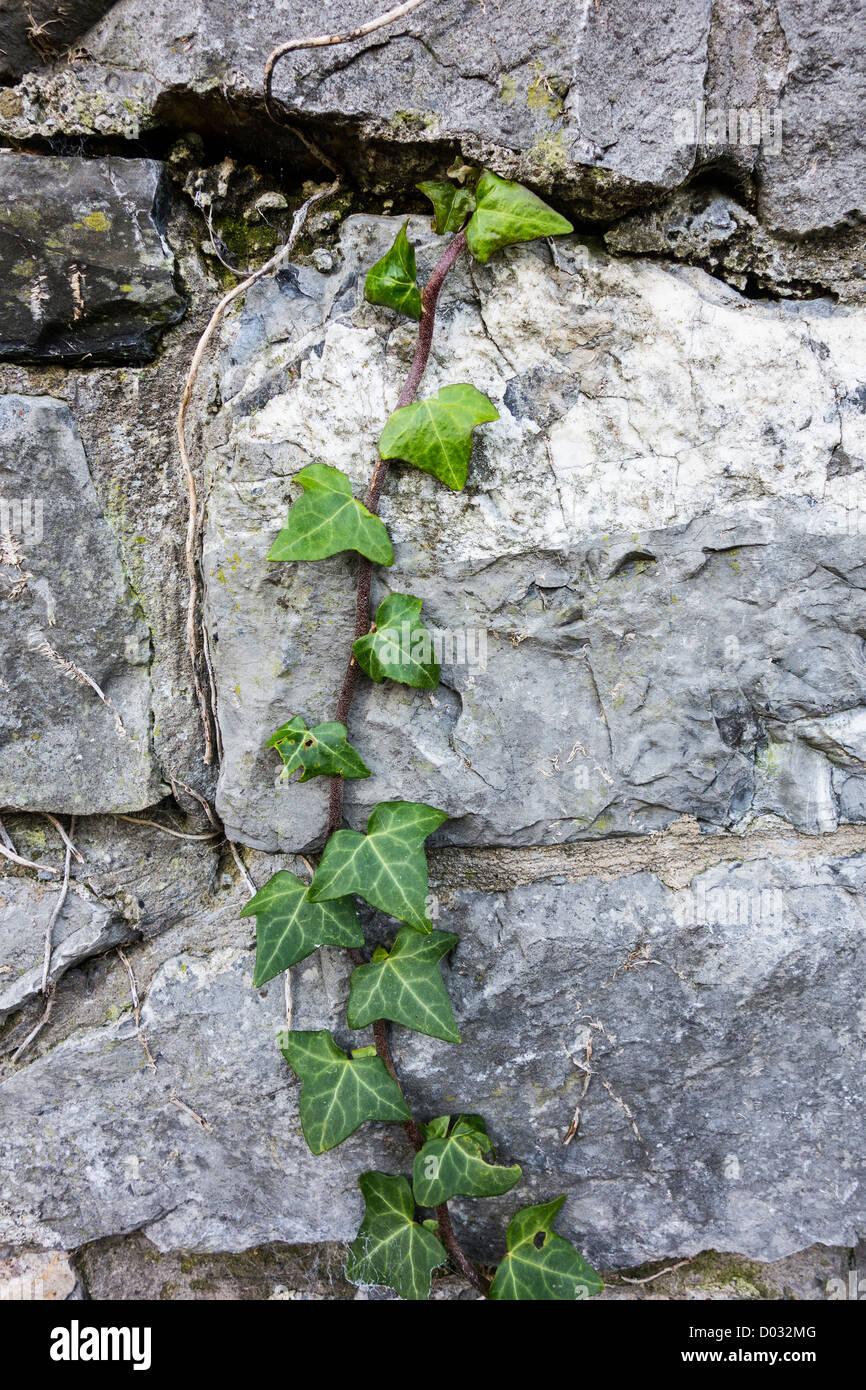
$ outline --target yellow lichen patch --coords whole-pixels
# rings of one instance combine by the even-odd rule
[[[76,226],[82,226],[86,227],[90,230],[98,232],[108,232],[110,229],[110,223],[105,213],[99,210],[95,210],[84,217]]]
[[[554,85],[554,80],[542,70],[541,65],[537,62],[532,65],[534,75],[527,92],[527,103],[531,110],[547,115],[551,119],[558,119],[562,112],[562,100]]]

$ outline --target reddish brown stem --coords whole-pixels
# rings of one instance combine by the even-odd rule
[[[444,280],[466,245],[465,234],[461,231],[451,241],[434,267],[422,297],[422,314],[416,348],[408,376],[398,399],[396,408],[402,408],[414,400],[429,359],[433,336],[437,303]],[[370,600],[372,564],[361,557],[358,574],[353,642],[367,633],[370,625]],[[336,722],[347,724],[357,682],[358,668],[355,658],[350,654],[334,718]],[[343,779],[339,776],[331,778],[329,795],[328,838],[341,827],[343,816]],[[378,459],[364,502],[370,511],[377,514],[382,491],[389,467],[389,460]]]
[[[451,241],[434,267],[422,296],[422,314],[416,348],[408,375],[395,408],[402,408],[414,400],[429,359],[433,336],[437,303],[444,280],[466,245],[465,233],[460,232]],[[477,1290],[486,1296],[490,1286],[465,1255],[454,1232],[446,1202],[436,1208],[439,1236],[454,1265]],[[353,641],[366,634],[370,626],[371,563],[362,557],[359,568]],[[350,655],[334,718],[338,722],[347,724],[357,682],[358,666],[354,656]],[[402,1094],[402,1088],[389,1046],[386,1021],[378,1020],[372,1024],[374,1042],[377,1053]],[[330,780],[328,838],[341,826],[343,817],[343,779],[338,776]],[[378,459],[364,502],[370,512],[377,513],[383,487],[388,473],[389,460]],[[414,1119],[410,1118],[403,1126],[416,1154],[423,1146],[423,1137]],[[361,951],[351,950],[349,954],[355,966],[365,963]]]
[[[486,1297],[489,1292],[490,1284],[471,1263],[460,1245],[454,1232],[447,1203],[444,1203],[436,1207],[439,1237],[458,1269],[473,1286]]]

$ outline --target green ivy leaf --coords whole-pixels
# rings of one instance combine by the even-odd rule
[[[355,892],[371,905],[427,934],[433,929],[426,913],[428,884],[427,865],[423,844],[427,837],[448,818],[447,813],[424,803],[395,801],[379,803],[370,814],[366,835],[347,829],[337,830],[329,839],[309,890],[310,901],[329,901]]]
[[[476,204],[475,196],[470,188],[460,187],[447,180],[424,181],[415,186],[433,203],[435,231],[441,235],[458,231],[462,228],[468,216],[475,210]]]
[[[512,1188],[523,1175],[520,1166],[496,1166],[486,1161],[483,1155],[493,1149],[483,1119],[477,1115],[459,1115],[449,1135],[450,1116],[440,1117],[421,1127],[426,1142],[414,1159],[413,1184],[416,1201],[424,1207],[435,1207],[457,1195],[478,1198],[498,1196]]]
[[[283,1035],[282,1051],[291,1068],[301,1080],[300,1114],[302,1129],[309,1148],[315,1155],[334,1148],[366,1121],[400,1122],[412,1118],[398,1087],[373,1049],[360,1049],[351,1058],[339,1048],[327,1030],[315,1031],[293,1031]]]
[[[517,1212],[510,1222],[507,1233],[508,1252],[498,1267],[489,1295],[491,1300],[506,1301],[564,1301],[590,1297],[602,1291],[602,1280],[571,1244],[552,1231],[552,1223],[566,1199],[562,1196],[548,1203],[525,1208]],[[535,1245],[538,1237],[542,1238],[540,1245]]]
[[[415,320],[420,320],[422,313],[422,299],[415,280],[417,275],[415,253],[406,233],[408,223],[404,223],[390,249],[368,272],[365,283],[365,297],[368,302],[389,307]]]
[[[277,729],[265,746],[276,748],[285,765],[280,778],[287,779],[298,769],[303,769],[299,782],[305,782],[317,776],[341,776],[349,778],[365,778],[372,775],[355,749],[348,743],[346,726],[338,722],[326,722],[308,730],[302,717],[297,716]]]
[[[415,1207],[409,1184],[405,1178],[368,1170],[360,1175],[359,1184],[365,1203],[365,1216],[350,1250],[345,1270],[347,1279],[352,1283],[382,1285],[393,1288],[403,1299],[417,1301],[429,1298],[432,1270],[446,1262],[446,1252],[432,1231],[414,1220]]]
[[[379,453],[383,459],[401,459],[436,477],[454,491],[460,491],[465,485],[472,445],[472,429],[479,424],[499,419],[499,413],[486,396],[471,385],[458,384],[442,388],[434,397],[398,409],[391,415],[380,438]]]
[[[481,262],[486,262],[492,254],[505,245],[532,240],[537,238],[564,234],[573,231],[573,225],[524,186],[484,171],[476,188],[477,208],[466,230],[467,245],[472,255]]]
[[[240,917],[255,915],[257,919],[257,948],[254,983],[256,989],[305,958],[322,944],[348,948],[360,948],[365,943],[351,897],[347,896],[322,904],[311,903],[307,897],[307,885],[289,871],[281,870],[274,874],[242,909]]]
[[[346,1021],[351,1029],[360,1029],[379,1019],[395,1022],[420,1033],[457,1044],[460,1039],[447,991],[439,969],[439,962],[460,941],[456,935],[435,930],[426,937],[407,926],[399,931],[390,953],[385,952],[370,963],[356,968],[352,973]]]
[[[350,480],[338,468],[316,463],[303,468],[294,478],[305,492],[290,508],[287,524],[277,536],[267,556],[270,561],[312,561],[322,559],[346,550],[355,550],[376,564],[391,565],[394,560],[393,550],[384,523],[353,497]]]
[[[411,595],[391,594],[379,606],[376,616],[376,630],[356,640],[353,645],[353,651],[362,669],[374,682],[382,684],[386,677],[415,688],[435,689],[439,682],[440,668],[433,658],[433,636],[420,620],[422,600]]]

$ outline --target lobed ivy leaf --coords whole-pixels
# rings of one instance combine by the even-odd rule
[[[381,684],[387,677],[405,685],[422,689],[435,689],[439,682],[440,666],[433,658],[433,636],[420,620],[422,600],[411,595],[393,594],[388,596],[378,608],[376,616],[376,630],[354,641],[353,651],[361,668],[375,682]]]
[[[349,778],[365,778],[371,775],[356,750],[348,743],[346,726],[338,722],[325,722],[308,730],[302,716],[297,716],[277,729],[265,746],[277,749],[284,764],[281,779],[287,779],[299,768],[303,771],[299,781],[303,783],[317,776],[341,776]]]
[[[477,207],[466,230],[467,245],[472,255],[481,262],[486,262],[492,254],[505,245],[532,240],[536,238],[565,234],[574,230],[572,224],[530,191],[521,185],[485,171],[479,180],[476,191]]]
[[[459,1115],[449,1134],[450,1116],[440,1117],[421,1127],[426,1143],[414,1158],[413,1185],[416,1201],[423,1207],[435,1207],[457,1195],[478,1198],[498,1196],[511,1189],[522,1177],[520,1166],[496,1166],[486,1161],[483,1154],[493,1149],[483,1120],[479,1115]]]
[[[267,556],[270,561],[312,561],[322,559],[346,550],[355,550],[376,564],[391,565],[394,560],[393,550],[384,523],[353,497],[350,480],[342,471],[329,465],[316,463],[303,468],[294,478],[304,489],[303,495],[290,507],[287,524],[278,534]]]
[[[359,1184],[365,1203],[365,1216],[350,1250],[345,1270],[347,1279],[352,1283],[382,1285],[393,1288],[403,1299],[417,1301],[429,1298],[432,1270],[446,1262],[446,1251],[429,1227],[414,1220],[415,1206],[409,1184],[405,1178],[368,1170],[360,1175]]]
[[[350,1057],[339,1048],[327,1030],[314,1031],[293,1031],[283,1035],[282,1051],[291,1068],[301,1080],[300,1114],[302,1129],[307,1143],[313,1154],[320,1154],[337,1146],[366,1121],[402,1122],[410,1119],[411,1115],[399,1089],[373,1048],[359,1049]]]
[[[391,415],[379,440],[379,454],[384,459],[401,459],[436,477],[454,491],[460,491],[465,485],[472,446],[472,430],[479,424],[499,419],[499,413],[486,396],[471,385],[458,384],[441,388],[435,396],[398,409]]]
[[[406,231],[407,223],[403,223],[390,250],[368,270],[365,283],[365,297],[368,302],[392,308],[417,321],[421,318],[423,305],[416,280],[417,275],[415,253]]]
[[[422,936],[408,926],[399,931],[390,953],[378,949],[371,962],[356,968],[352,973],[346,1021],[352,1029],[362,1028],[380,1019],[392,1021],[420,1033],[457,1044],[460,1039],[447,991],[439,969],[439,962],[460,941],[456,935],[435,930],[430,935]]]
[[[458,186],[447,180],[433,180],[419,183],[415,186],[432,202],[434,210],[434,224],[436,232],[441,235],[459,231],[477,206],[475,196],[470,188]]]
[[[447,813],[424,803],[395,801],[379,803],[370,814],[366,835],[347,829],[337,830],[329,839],[308,892],[311,902],[329,901],[355,892],[370,904],[424,933],[433,931],[426,913],[428,885],[427,864],[423,844],[427,837],[448,818]]]
[[[274,874],[242,909],[240,917],[256,916],[257,951],[253,985],[257,988],[305,958],[322,944],[348,948],[359,948],[365,944],[352,899],[348,896],[319,905],[307,899],[307,885],[289,871],[281,870]]]
[[[508,1252],[497,1269],[489,1294],[490,1300],[507,1301],[563,1301],[590,1297],[602,1291],[603,1281],[570,1243],[552,1231],[552,1223],[566,1199],[562,1196],[548,1203],[527,1207],[517,1212],[508,1226],[507,1237]]]

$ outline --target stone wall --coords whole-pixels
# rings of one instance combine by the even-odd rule
[[[279,39],[323,27],[318,4],[67,3],[50,46],[0,3],[0,501],[0,1279],[43,1279],[57,1297],[348,1297],[337,1248],[359,1224],[358,1170],[408,1163],[400,1129],[367,1125],[339,1151],[313,1159],[300,1134],[297,1084],[274,1043],[287,1008],[282,981],[252,990],[253,929],[237,915],[255,884],[322,847],[325,791],[283,783],[264,741],[286,717],[331,718],[354,604],[351,556],[302,567],[265,561],[307,462],[338,464],[361,490],[413,348],[414,326],[363,302],[363,275],[407,217],[423,276],[440,247],[411,185],[462,158],[528,182],[576,221],[571,238],[508,250],[486,266],[460,264],[446,284],[425,390],[467,379],[491,396],[501,418],[479,433],[464,493],[396,464],[382,506],[397,560],[374,578],[375,599],[412,588],[446,646],[439,689],[360,688],[351,736],[374,775],[347,788],[346,821],[358,828],[381,799],[426,800],[450,812],[430,846],[436,922],[461,938],[445,969],[464,1040],[459,1049],[394,1028],[393,1047],[411,1101],[421,1112],[482,1111],[502,1161],[522,1163],[525,1184],[495,1203],[455,1203],[455,1220],[472,1255],[493,1262],[514,1207],[567,1192],[560,1226],[611,1279],[606,1297],[636,1296],[627,1277],[690,1261],[649,1288],[665,1297],[824,1297],[863,1260],[863,881],[866,874],[866,561],[862,40],[854,5],[722,0],[683,7],[546,3],[527,35],[525,5],[432,0],[389,32],[285,64],[274,86],[285,115],[350,172],[341,195],[315,214],[293,263],[259,282],[228,312],[200,373],[187,430],[203,502],[202,589],[219,757],[206,765],[186,640],[186,489],[173,426],[192,352],[222,292],[274,250],[321,170],[298,138],[263,112],[260,70]],[[331,1028],[344,1046],[347,960],[327,947],[293,970],[294,1026]],[[54,922],[47,1020],[41,962],[67,853],[59,829],[71,834],[70,890]],[[717,112],[758,112],[758,142],[718,134]],[[334,30],[370,18],[361,0],[328,6]],[[390,923],[368,913],[368,939],[386,939]],[[446,1277],[435,1297],[467,1295]]]

